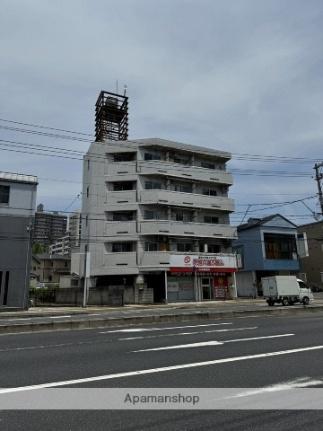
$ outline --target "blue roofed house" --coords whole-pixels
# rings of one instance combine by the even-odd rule
[[[248,222],[237,227],[238,238],[233,245],[234,249],[237,254],[239,270],[236,274],[237,290],[238,296],[256,297],[262,295],[261,282],[261,277],[276,275],[289,275],[298,274],[300,268],[298,256],[304,248],[303,239],[297,236],[297,226],[280,214],[276,214],[262,218],[250,218]]]

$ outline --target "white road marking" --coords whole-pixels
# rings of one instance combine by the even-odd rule
[[[64,315],[62,316],[49,316],[50,319],[56,319],[67,318],[71,318],[71,315]]]
[[[189,328],[206,327],[211,326],[228,325],[232,325],[232,322],[228,323],[224,323],[205,324],[195,325],[178,326],[170,327],[160,327],[140,328],[130,328],[114,330],[104,331],[98,332],[101,334],[129,332],[141,332],[158,331],[169,330],[182,329]]]
[[[206,347],[218,345],[222,345],[226,343],[232,342],[251,341],[265,339],[269,339],[285,337],[293,336],[296,334],[282,334],[280,335],[263,336],[248,338],[244,338],[227,340],[219,341],[221,342],[215,341],[210,341],[194,343],[184,344],[179,345],[167,346],[153,348],[143,349],[132,351],[132,353],[155,351],[172,350],[190,348]]]
[[[323,379],[315,379],[308,377],[303,377],[292,380],[275,384],[260,388],[256,388],[251,390],[244,391],[233,396],[228,398],[235,398],[256,395],[268,392],[272,392],[291,389],[296,388],[306,388],[306,387],[322,385],[323,383]]]
[[[266,358],[299,353],[319,350],[323,350],[323,345],[318,345],[316,346],[292,349],[281,351],[261,353],[257,354],[217,359],[208,361],[182,364],[168,366],[156,368],[139,370],[135,371],[122,372],[104,375],[84,378],[46,383],[12,388],[6,388],[0,389],[0,393],[9,393],[40,389],[54,387],[58,387],[74,385],[98,381],[102,381],[143,375],[187,369],[192,368],[202,367],[220,364],[230,363],[248,360]]]
[[[127,341],[145,339],[152,339],[166,337],[182,336],[191,335],[201,334],[208,333],[231,332],[247,330],[253,330],[259,328],[256,326],[254,327],[235,328],[225,329],[208,330],[204,331],[187,332],[175,333],[167,334],[155,335],[141,336],[133,337],[119,338],[118,341]]]

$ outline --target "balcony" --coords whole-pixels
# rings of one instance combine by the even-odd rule
[[[136,233],[136,221],[109,221],[105,222],[105,235],[111,236],[126,235],[135,235]]]
[[[233,179],[231,174],[225,171],[220,170],[208,169],[196,166],[186,165],[175,163],[171,163],[163,161],[142,161],[138,163],[138,174],[144,174],[159,175],[172,176],[177,178],[190,179],[197,181],[201,181],[212,182],[231,185],[233,184]]]
[[[171,235],[192,237],[193,236],[197,237],[232,238],[236,238],[235,231],[236,233],[236,228],[229,225],[200,223],[189,223],[165,220],[167,221],[150,220],[140,222],[140,234],[145,235]]]
[[[123,253],[104,253],[100,259],[100,264],[94,266],[90,274],[94,276],[107,275],[132,274],[138,274],[138,269],[136,266],[136,252],[125,252]]]
[[[155,189],[153,190],[142,190],[140,194],[140,203],[149,204],[162,204],[195,208],[216,209],[216,210],[232,212],[234,211],[234,201],[231,199],[226,197],[212,196],[197,194],[178,192],[169,190],[159,189]]]
[[[216,183],[231,185],[233,184],[233,178],[231,174],[223,170],[217,170],[204,168],[196,166],[185,165],[181,164],[155,160],[156,161],[139,161],[136,165],[136,162],[129,162],[111,163],[105,166],[105,175],[113,176],[124,175],[132,175],[136,174],[143,175],[161,175],[185,179],[191,179],[195,181],[215,182]]]
[[[129,203],[136,203],[136,190],[129,190],[125,191],[108,191],[106,197],[107,195],[107,203],[110,205],[115,205]]]

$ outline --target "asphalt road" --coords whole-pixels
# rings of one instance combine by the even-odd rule
[[[206,388],[210,387],[225,388],[258,388],[301,380],[323,388],[323,313],[292,316],[252,317],[187,322],[86,330],[6,335],[0,335],[0,388],[20,388],[31,385],[46,386],[101,388],[111,387],[164,388]],[[273,430],[322,430],[323,411],[154,411],[4,411],[0,412],[0,431],[13,430],[184,430]]]

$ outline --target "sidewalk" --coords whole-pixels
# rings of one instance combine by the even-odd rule
[[[321,297],[308,306],[298,305],[284,307],[280,306],[269,307],[263,299],[242,299],[223,301],[215,301],[196,303],[182,303],[147,305],[129,305],[122,307],[98,307],[92,306],[84,309],[80,307],[35,307],[25,311],[0,311],[0,333],[12,333],[57,330],[70,330],[96,328],[102,327],[169,322],[179,322],[197,320],[204,320],[239,317],[277,315],[291,315],[314,312],[323,312],[323,301]]]

